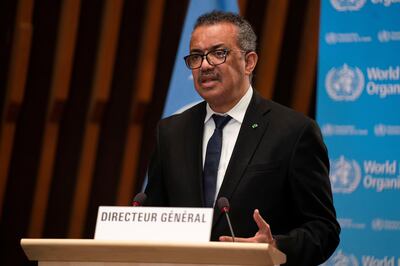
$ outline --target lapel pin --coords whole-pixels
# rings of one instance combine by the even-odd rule
[[[259,124],[256,123],[252,124],[251,128],[252,127],[254,129],[258,127],[258,125]]]

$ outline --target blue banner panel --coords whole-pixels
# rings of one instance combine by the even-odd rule
[[[317,119],[328,147],[331,166],[330,177],[339,221],[342,227],[341,242],[335,253],[325,265],[367,265],[400,266],[400,0],[321,0],[321,7],[317,101]]]

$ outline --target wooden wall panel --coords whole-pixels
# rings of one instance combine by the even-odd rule
[[[145,118],[142,122],[143,128],[142,144],[140,146],[137,171],[133,186],[134,194],[140,192],[143,186],[143,182],[146,176],[148,163],[154,148],[155,132],[156,126],[163,113],[166,98],[176,59],[176,54],[167,51],[178,51],[179,43],[189,1],[167,1],[165,5],[163,14],[164,20],[160,34],[160,44],[155,73],[157,73],[156,77],[153,82],[153,87],[151,100],[145,111]],[[184,63],[182,59],[179,63]],[[172,17],[170,14],[174,14]]]
[[[83,234],[84,237],[93,237],[96,218],[99,205],[114,205],[116,200],[123,153],[129,120],[129,112],[134,91],[132,84],[136,78],[137,68],[141,68],[141,62],[138,60],[140,51],[140,39],[142,35],[146,1],[125,1],[120,28],[118,45],[116,59],[113,72],[112,88],[109,99],[105,107],[103,116],[101,119],[101,131],[99,139],[96,162],[91,189],[91,193],[87,213],[87,217]]]
[[[115,0],[113,1],[106,1],[103,16],[102,28],[99,41],[99,48],[96,61],[96,69],[94,75],[93,87],[90,105],[91,109],[86,121],[82,153],[77,175],[77,183],[72,205],[72,213],[70,219],[69,237],[74,238],[81,238],[86,218],[87,208],[91,191],[91,184],[94,171],[98,142],[100,131],[100,118],[102,115],[102,111],[109,99],[114,64],[123,4],[123,0]]]
[[[8,73],[10,65],[11,59],[12,49],[13,43],[15,46],[15,41],[13,41],[15,35],[16,27],[14,26],[18,25],[16,18],[17,16],[17,11],[18,1],[0,1],[0,117],[3,117],[3,115],[6,93],[6,89],[8,82]],[[1,122],[0,127],[1,129]]]
[[[301,59],[299,54],[304,24],[305,23],[304,18],[305,17],[308,0],[306,1],[289,1],[287,13],[287,18],[282,43],[281,51],[279,57],[279,62],[275,79],[275,88],[273,96],[272,94],[272,99],[284,105],[291,107],[292,102],[291,101],[293,94],[294,87],[296,86],[294,79],[295,76],[299,67],[301,67],[302,62],[298,61]]]
[[[72,205],[77,179],[77,173],[81,155],[86,118],[89,111],[90,99],[92,88],[96,57],[97,55],[103,7],[103,1],[95,0],[82,0],[81,7],[79,25],[75,54],[73,62],[73,70],[70,85],[70,92],[61,121],[60,126],[59,138],[54,169],[51,186],[48,199],[48,206],[43,237],[51,237],[64,238],[68,236],[70,215],[72,211]]]
[[[296,71],[294,78],[293,92],[291,98],[291,107],[305,114],[310,114],[312,107],[315,103],[313,101],[313,94],[315,90],[316,70],[317,64],[319,19],[320,1],[318,0],[310,0],[306,6],[306,10],[304,20],[304,25],[302,28],[302,34],[299,49]]]
[[[238,1],[239,13],[242,17],[243,16],[246,14],[247,2],[247,0],[238,0],[237,3]]]
[[[259,59],[256,72],[257,76],[255,83],[256,87],[263,96],[267,98],[272,98],[274,92],[276,75],[278,67],[285,26],[288,6],[288,0],[274,1],[276,0],[269,0],[266,8],[262,30],[258,48]]]
[[[37,178],[29,228],[28,233],[28,237],[37,238],[42,236],[44,221],[46,214],[49,191],[53,174],[53,169],[55,158],[55,154],[58,142],[59,128],[60,121],[62,116],[66,101],[68,100],[70,80],[72,69],[79,16],[80,8],[80,0],[64,0],[62,4],[60,18],[56,48],[52,76],[52,81],[50,87],[50,94],[47,107],[46,122],[44,129],[42,147]]]
[[[41,146],[43,138],[43,127],[45,123],[46,109],[51,81],[51,77],[59,18],[60,3],[55,1],[35,0],[32,23],[33,31],[30,56],[27,68],[27,76],[24,97],[18,117],[14,138],[12,154],[9,165],[8,178],[4,200],[0,228],[1,241],[4,241],[5,248],[0,250],[0,256],[4,265],[22,265],[25,259],[19,246],[20,237],[26,237],[30,221],[30,216],[35,185],[37,176]]]
[[[6,90],[3,94],[4,98],[3,106],[5,107],[1,114],[0,129],[0,217],[1,219],[3,202],[8,175],[9,166],[14,139],[15,130],[19,112],[25,93],[25,87],[29,58],[32,34],[32,28],[33,0],[26,0],[18,2],[13,38],[13,46],[11,51],[9,72]]]
[[[141,65],[136,75],[136,79],[133,85],[135,92],[132,99],[130,114],[130,122],[128,126],[124,152],[122,163],[122,168],[120,180],[118,187],[116,205],[128,205],[132,199],[134,188],[138,163],[140,156],[140,145],[142,140],[143,130],[144,113],[147,108],[152,96],[154,81],[156,78],[156,60],[149,60],[149,58],[157,58],[160,44],[160,34],[162,26],[164,1],[162,0],[147,1],[147,4],[144,21],[144,28],[140,46],[139,61]]]

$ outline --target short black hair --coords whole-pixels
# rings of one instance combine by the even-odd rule
[[[238,34],[237,39],[238,45],[242,50],[247,51],[256,51],[257,45],[257,37],[252,27],[249,22],[239,15],[235,13],[229,12],[218,11],[214,10],[214,11],[206,13],[200,16],[196,21],[194,27],[193,31],[198,27],[206,25],[212,25],[226,22],[233,24],[238,27]]]

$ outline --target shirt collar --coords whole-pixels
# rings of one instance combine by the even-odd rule
[[[223,114],[215,112],[212,110],[208,103],[207,102],[206,109],[206,114],[204,122],[206,124],[213,114],[224,115],[222,116],[228,115],[232,117],[232,119],[236,120],[237,121],[241,124],[243,122],[244,116],[248,106],[250,103],[253,93],[253,89],[251,85],[243,97],[240,100],[232,109],[227,112]]]

